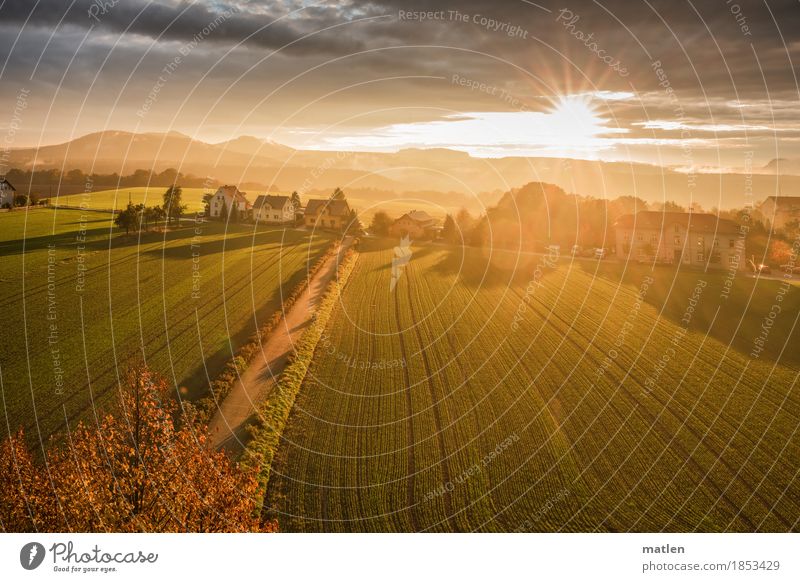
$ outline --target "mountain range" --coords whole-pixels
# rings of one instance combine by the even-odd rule
[[[568,192],[600,198],[614,198],[625,195],[637,196],[649,202],[674,201],[684,205],[695,201],[707,209],[740,206],[747,202],[758,202],[770,195],[800,193],[800,162],[793,160],[774,160],[746,174],[745,170],[692,174],[656,165],[540,157],[475,158],[464,152],[446,149],[405,149],[392,153],[302,150],[250,136],[244,136],[218,143],[208,143],[178,132],[158,133],[135,133],[112,130],[85,135],[65,143],[12,149],[7,153],[7,167],[23,169],[80,169],[85,172],[129,174],[138,169],[158,171],[173,167],[183,173],[230,183],[259,183],[270,189],[307,191],[333,189],[372,189],[390,192],[456,192],[466,197],[482,198],[487,192],[504,192],[530,182],[546,182],[558,185]]]

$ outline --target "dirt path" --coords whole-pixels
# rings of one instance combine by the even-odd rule
[[[329,258],[312,279],[307,288],[284,316],[277,328],[263,341],[260,355],[256,355],[250,365],[241,375],[212,418],[208,428],[213,448],[224,448],[238,454],[242,450],[247,438],[245,430],[246,422],[253,414],[256,408],[269,393],[282,372],[293,347],[307,327],[328,285],[335,275],[339,264],[352,242],[352,237],[347,236],[342,242],[337,253]]]

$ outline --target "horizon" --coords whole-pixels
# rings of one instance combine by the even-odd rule
[[[137,133],[178,131],[201,141],[217,144],[247,134],[302,150],[372,152],[444,148],[481,158],[544,157],[639,163],[706,172],[745,167],[747,155],[756,160],[800,159],[800,123],[796,121],[799,16],[790,1],[775,2],[765,10],[745,2],[746,9],[675,6],[669,2],[585,4],[569,9],[553,2],[496,5],[485,0],[435,4],[387,0],[269,7],[235,2],[184,5],[170,1],[107,6],[84,0],[65,8],[53,0],[44,0],[34,6],[8,1],[0,8],[0,29],[16,33],[0,35],[0,44],[8,53],[0,71],[8,85],[18,85],[17,104],[6,127],[6,147],[18,148],[63,143],[82,135],[116,128]],[[617,44],[615,37],[622,25],[631,37]]]
[[[35,150],[42,148],[57,146],[65,146],[80,139],[107,134],[128,134],[136,136],[180,137],[212,146],[223,146],[241,139],[251,139],[259,141],[264,146],[277,146],[286,147],[299,152],[329,152],[395,154],[407,151],[431,151],[442,150],[465,154],[474,159],[492,159],[497,160],[518,158],[523,159],[547,158],[587,162],[617,163],[658,167],[681,173],[742,173],[759,169],[765,169],[771,164],[777,162],[792,163],[799,160],[784,157],[766,158],[757,161],[750,167],[721,167],[715,168],[707,166],[696,168],[687,168],[677,164],[659,164],[654,161],[632,160],[601,159],[594,157],[582,157],[578,155],[526,155],[509,153],[505,155],[481,155],[477,152],[441,145],[426,146],[422,144],[395,147],[394,149],[375,149],[365,148],[359,149],[308,147],[296,146],[251,134],[244,133],[218,141],[208,141],[184,131],[174,129],[167,131],[133,131],[116,128],[103,129],[74,136],[64,141],[56,141],[38,144],[22,144],[4,147],[4,151]],[[785,174],[779,172],[777,175],[794,175],[793,173]]]

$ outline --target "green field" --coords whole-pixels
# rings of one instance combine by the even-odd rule
[[[165,187],[132,187],[128,188],[95,191],[95,192],[56,196],[50,200],[53,205],[94,209],[112,210],[126,208],[129,198],[133,204],[143,203],[147,206],[162,205]],[[195,212],[204,210],[203,197],[204,193],[216,191],[199,188],[183,188],[183,201],[187,206],[187,212]]]
[[[371,241],[363,248],[294,406],[271,475],[265,503],[284,531],[797,531],[800,517],[800,484],[797,479],[800,456],[800,395],[796,386],[799,342],[794,328],[800,309],[800,291],[793,286],[781,299],[782,311],[772,322],[763,354],[755,360],[749,356],[762,324],[780,292],[780,282],[736,278],[729,298],[722,299],[726,275],[562,260],[549,269],[540,256],[516,257],[506,252],[489,260],[479,251],[417,246],[394,291],[390,291],[392,245]],[[692,300],[697,283],[706,284]]]
[[[306,269],[328,247],[330,240],[316,234],[312,241],[305,232],[265,227],[223,225],[216,222],[191,224],[170,232],[152,232],[139,236],[110,233],[110,214],[89,212],[66,210],[39,209],[0,214],[0,303],[3,309],[2,324],[7,345],[0,354],[4,420],[0,436],[23,425],[31,438],[47,435],[78,417],[87,418],[113,398],[120,372],[134,358],[142,358],[190,397],[202,395],[234,350],[281,305],[281,299],[305,277]],[[84,228],[85,243],[76,238]]]
[[[85,194],[79,193],[51,198],[52,204],[67,207],[81,207],[107,210],[124,208],[130,199],[133,204],[142,203],[149,206],[162,204],[165,187],[134,187],[115,190],[103,190]],[[368,225],[374,213],[380,210],[387,212],[394,218],[414,209],[427,211],[431,215],[443,219],[445,212],[455,214],[459,209],[454,207],[441,207],[435,204],[419,200],[411,200],[399,198],[395,200],[376,200],[357,196],[348,196],[349,205],[358,211],[363,224]],[[206,190],[202,188],[183,188],[183,199],[189,213],[198,212],[204,210],[203,195],[209,192],[213,193],[216,189]],[[256,200],[258,193],[248,192],[248,199],[252,204]],[[308,196],[303,197],[303,203],[307,202]],[[282,195],[290,195],[288,191]]]

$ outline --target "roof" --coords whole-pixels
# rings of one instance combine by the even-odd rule
[[[768,196],[764,202],[773,201],[777,206],[790,205],[796,205],[800,204],[800,196]]]
[[[651,230],[662,230],[677,224],[692,232],[715,233],[739,233],[739,225],[733,221],[721,218],[712,214],[651,211],[641,211],[634,215],[630,214],[621,216],[615,223],[615,227],[620,228]]]
[[[414,210],[410,212],[405,214],[398,219],[399,220],[406,217],[415,222],[419,223],[424,226],[427,225],[431,225],[437,221],[425,212],[421,211]]]
[[[320,213],[322,209],[327,207],[331,215],[338,216],[349,216],[350,212],[350,208],[346,200],[333,200],[311,199],[306,203],[305,214],[308,215],[316,215]]]
[[[246,192],[242,192],[234,185],[226,185],[219,187],[215,195],[222,193],[226,198],[231,198],[235,196],[237,200],[243,201],[248,203],[246,196]]]
[[[6,184],[9,188],[10,189],[16,191],[15,187],[13,187],[13,186],[7,179],[3,178],[4,179],[0,179],[0,184]]]
[[[272,195],[259,195],[253,205],[253,209],[259,209],[265,205],[267,205],[273,209],[280,209],[284,208],[286,203],[290,200],[290,196]]]

